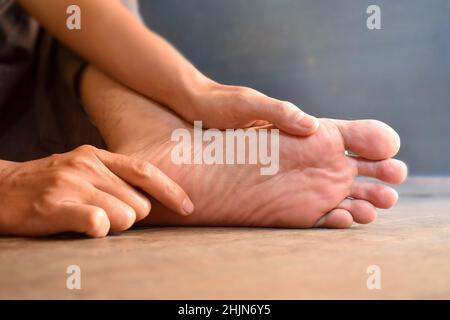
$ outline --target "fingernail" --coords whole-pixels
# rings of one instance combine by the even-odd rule
[[[194,206],[192,202],[187,198],[183,201],[182,207],[183,205],[183,210],[184,210],[186,214],[190,215],[194,210]]]
[[[315,227],[320,228],[324,223],[326,219],[326,216],[325,215],[323,216],[317,221],[313,227]]]
[[[318,119],[305,113],[301,111],[297,113],[296,117],[296,121],[297,125],[303,129],[311,130],[316,129],[319,125],[319,123]]]

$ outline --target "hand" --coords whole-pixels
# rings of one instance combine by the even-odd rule
[[[137,187],[154,197],[180,214],[185,215],[192,213],[194,206],[184,191],[174,182],[158,169],[146,161],[139,160],[116,154],[90,146],[83,146],[64,154],[56,154],[46,158],[22,163],[1,162],[0,177],[0,234],[34,236],[47,235],[70,231],[84,233],[92,237],[101,237],[107,235],[109,231],[123,231],[148,215],[151,208],[150,202],[144,194],[133,187]]]
[[[293,135],[305,136],[313,134],[317,129],[319,125],[319,121],[315,118],[305,113],[291,103],[286,101],[281,101],[267,96],[253,89],[245,87],[223,85],[212,82],[207,82],[207,84],[202,84],[201,89],[196,92],[191,94],[191,98],[186,101],[178,103],[179,107],[175,106],[175,111],[189,121],[202,120],[205,127],[222,129],[233,128],[244,128],[252,126],[258,126],[270,123],[282,130]]]

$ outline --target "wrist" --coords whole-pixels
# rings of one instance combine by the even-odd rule
[[[179,94],[172,96],[172,101],[168,103],[171,108],[186,120],[191,121],[201,119],[201,114],[205,112],[201,110],[209,94],[222,85],[212,80],[199,72],[197,74],[183,81],[184,84],[182,89],[178,92]]]

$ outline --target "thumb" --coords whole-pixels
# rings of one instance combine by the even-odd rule
[[[247,109],[248,115],[252,120],[265,120],[270,122],[282,130],[293,135],[306,136],[313,134],[319,126],[319,122],[318,119],[304,112],[293,104],[287,101],[283,101],[272,98],[262,94],[254,94],[253,98],[247,101],[251,101],[249,108]]]

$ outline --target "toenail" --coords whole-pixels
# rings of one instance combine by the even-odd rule
[[[324,223],[326,219],[326,215],[323,216],[315,223],[313,227],[321,228],[319,227],[323,226]]]

